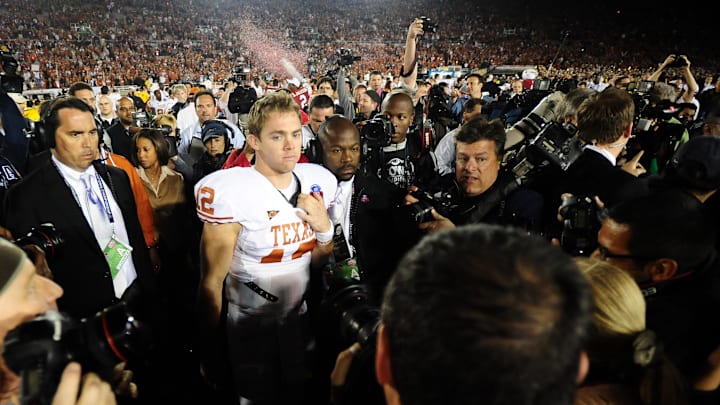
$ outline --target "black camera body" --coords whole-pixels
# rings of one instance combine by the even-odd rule
[[[251,87],[243,85],[238,85],[231,93],[228,100],[228,110],[234,114],[247,114],[257,99],[257,92]]]
[[[689,63],[685,55],[673,55],[674,58],[672,62],[667,65],[668,67],[672,67],[674,68],[687,66]]]
[[[350,66],[355,62],[361,60],[361,57],[353,55],[351,49],[341,48],[336,52],[336,59],[337,57],[336,63],[339,67],[343,67]]]
[[[132,113],[133,126],[141,128],[149,128],[151,127],[149,118],[147,112],[143,111],[138,111]]]
[[[237,63],[233,68],[233,72],[231,78],[231,80],[239,84],[243,84],[247,79],[248,73],[250,72],[250,68],[246,64],[242,63]]]
[[[75,320],[60,312],[49,311],[31,321],[22,324],[7,335],[4,342],[3,356],[9,368],[23,379],[20,394],[22,404],[42,405],[51,403],[65,366],[72,361],[80,362],[84,372],[93,371],[108,382],[112,380],[114,366],[120,362],[142,358],[150,346],[150,334],[148,329],[131,314],[123,302],[103,310],[92,317]]]
[[[582,141],[576,136],[577,129],[572,123],[545,122],[539,116],[535,116],[539,123],[540,131],[525,145],[516,152],[508,154],[504,163],[513,173],[520,184],[531,181],[536,173],[549,165],[557,167],[564,171],[582,155],[583,145]]]
[[[39,247],[44,253],[46,258],[50,259],[58,257],[62,254],[62,245],[64,244],[64,240],[52,223],[43,223],[37,227],[33,227],[29,232],[13,241],[13,243],[20,247],[29,246],[33,245]]]
[[[459,197],[457,190],[444,190],[441,189],[430,192],[419,190],[411,193],[412,196],[419,200],[418,202],[400,207],[405,213],[407,218],[411,221],[416,224],[433,221],[432,209],[434,209],[441,215],[446,217],[450,215],[453,210],[458,207]]]
[[[563,227],[560,242],[562,249],[573,256],[588,256],[597,248],[597,236],[601,223],[601,212],[594,199],[590,196],[577,195],[564,198],[560,207],[559,212],[563,219]]]
[[[0,89],[8,93],[23,93],[23,80],[21,76],[16,73],[19,65],[17,59],[12,54],[7,46],[3,45],[0,48],[0,63],[2,66],[2,73],[0,73]]]
[[[422,17],[418,17],[423,21],[423,31],[425,34],[429,33],[433,33],[437,32],[437,24],[433,22],[430,18],[425,16],[420,16]]]
[[[366,144],[368,148],[384,147],[392,145],[392,137],[395,131],[394,126],[391,121],[382,115],[377,116],[365,122],[360,131],[361,140]]]

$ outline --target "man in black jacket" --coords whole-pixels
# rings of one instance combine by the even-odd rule
[[[393,214],[396,207],[401,204],[405,192],[378,178],[375,173],[369,173],[362,169],[361,140],[358,129],[347,119],[340,115],[334,115],[321,125],[318,132],[318,142],[311,143],[313,150],[310,155],[334,173],[339,182],[335,205],[328,211],[336,228],[336,236],[342,238],[341,244],[336,239],[333,268],[345,275],[368,283],[371,289],[379,297],[397,262],[405,251],[400,241],[407,238],[401,238],[394,226]]]
[[[718,254],[715,249],[715,232],[698,199],[683,190],[664,189],[654,191],[647,195],[629,199],[611,208],[598,233],[598,248],[593,252],[592,257],[608,261],[629,273],[636,281],[642,290],[647,304],[647,327],[655,331],[664,344],[667,355],[685,376],[692,376],[703,370],[707,357],[720,341],[720,329],[716,322],[708,321],[715,317],[720,306],[720,283]]]
[[[368,293],[368,306],[379,307],[381,295],[399,260],[415,240],[406,232],[402,232],[394,220],[395,209],[402,201],[404,191],[377,177],[376,173],[364,171],[361,140],[358,129],[343,115],[332,115],[320,126],[317,139],[310,142],[306,153],[310,160],[322,164],[335,174],[339,183],[334,205],[328,210],[335,229],[334,246],[331,262],[324,268],[326,292],[319,298],[324,300],[314,321],[318,350],[317,375],[322,377],[317,382],[317,392],[326,394],[329,389],[327,376],[332,369],[337,353],[349,345],[337,332],[343,325],[334,312],[335,302],[343,300],[341,291],[353,284],[357,289],[366,288]],[[364,379],[356,377],[350,390],[357,403],[382,403],[382,393],[379,386],[373,381],[372,356],[364,356],[352,365]]]
[[[51,156],[34,171],[7,191],[0,217],[0,225],[7,227],[14,236],[21,236],[41,224],[52,223],[63,241],[46,257],[54,281],[64,289],[64,295],[57,301],[58,309],[77,319],[89,317],[106,308],[121,301],[126,303],[137,319],[149,326],[155,339],[166,339],[166,323],[158,296],[155,276],[138,218],[135,201],[128,176],[124,170],[97,162],[99,136],[93,109],[81,99],[71,96],[54,102],[40,124],[42,128],[37,135],[47,139]],[[140,395],[150,403],[167,388],[171,374],[166,370],[160,371],[163,364],[155,355],[173,357],[151,341],[150,370],[143,366],[135,369]],[[155,381],[148,380],[154,373]]]
[[[618,161],[633,132],[634,102],[630,95],[625,91],[612,87],[599,93],[581,105],[577,115],[578,125],[578,136],[586,143],[582,155],[565,171],[561,185],[555,193],[556,197],[551,203],[561,203],[560,194],[565,193],[594,197],[598,196],[608,207],[632,196],[641,194],[643,185],[637,178],[646,172],[645,168],[638,162],[642,152],[635,156],[622,166],[618,165]]]
[[[52,222],[64,240],[60,251],[48,260],[54,279],[66,291],[58,303],[60,309],[78,317],[90,316],[121,299],[151,298],[154,280],[149,257],[137,216],[135,204],[128,177],[121,169],[93,163],[97,155],[99,137],[91,107],[78,98],[70,97],[55,103],[46,117],[43,132],[50,140],[52,157],[45,164],[8,191],[4,203],[2,215],[3,224],[15,235],[24,235],[32,228],[44,223]],[[106,257],[110,245],[120,247],[115,252],[121,258],[112,264]],[[87,174],[92,192],[85,190],[82,176]],[[132,248],[130,257],[124,255],[123,249]],[[93,207],[98,208],[99,216],[92,216]]]
[[[498,119],[488,121],[481,116],[464,124],[456,134],[455,173],[449,173],[439,178],[426,190],[422,190],[421,194],[414,193],[407,196],[406,201],[413,204],[411,210],[417,213],[419,228],[431,232],[471,223],[487,223],[518,226],[530,231],[542,229],[543,198],[539,193],[523,186],[519,186],[513,174],[501,168],[502,152],[506,138],[506,134],[503,123]],[[423,216],[419,215],[423,203],[418,200],[428,193],[434,202],[424,198],[434,209]]]

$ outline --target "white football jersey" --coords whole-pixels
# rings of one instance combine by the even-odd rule
[[[253,167],[236,167],[229,169],[216,171],[205,177],[195,186],[196,210],[200,219],[205,222],[221,224],[226,223],[240,223],[242,227],[235,249],[226,283],[226,296],[230,302],[240,306],[245,311],[255,313],[286,312],[297,306],[302,298],[308,281],[311,252],[315,244],[315,234],[310,225],[297,216],[298,211],[274,185]],[[298,179],[301,193],[321,192],[327,209],[331,206],[336,194],[337,180],[332,173],[320,165],[308,163],[298,163],[293,172]],[[243,284],[250,281],[279,298],[276,302],[270,302]]]

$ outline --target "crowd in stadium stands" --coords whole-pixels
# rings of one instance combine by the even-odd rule
[[[652,18],[633,18],[604,11],[590,9],[580,18],[536,5],[539,11],[513,1],[491,10],[480,2],[447,0],[439,4],[424,0],[381,4],[371,1],[334,2],[308,1],[301,8],[291,1],[262,2],[206,1],[111,1],[97,2],[33,0],[4,6],[0,37],[18,57],[22,71],[32,76],[28,81],[31,87],[66,87],[76,81],[90,82],[96,86],[129,84],[136,77],[152,78],[168,83],[179,81],[192,82],[210,78],[215,81],[228,79],[238,57],[246,57],[256,74],[265,71],[284,77],[290,77],[277,61],[284,56],[306,77],[321,75],[334,68],[332,56],[341,46],[362,57],[353,67],[352,74],[361,76],[372,70],[397,74],[404,43],[399,35],[407,18],[427,14],[437,25],[437,31],[420,42],[419,62],[422,70],[450,64],[476,68],[492,64],[521,64],[547,66],[553,61],[554,74],[589,78],[600,70],[607,77],[622,73],[637,76],[654,69],[667,52],[677,52],[691,56],[698,78],[717,69],[715,50],[703,49],[697,33],[678,16],[662,20],[666,27],[684,26],[683,30],[654,28]],[[666,44],[674,49],[661,49],[657,44]]]

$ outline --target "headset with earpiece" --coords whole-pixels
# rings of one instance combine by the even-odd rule
[[[102,124],[95,120],[93,109],[80,99],[72,96],[60,96],[50,101],[40,120],[34,125],[33,135],[36,152],[43,151],[55,147],[55,132],[59,124],[58,111],[63,108],[71,108],[92,113],[96,128],[99,124],[98,133],[98,140],[102,143]]]

